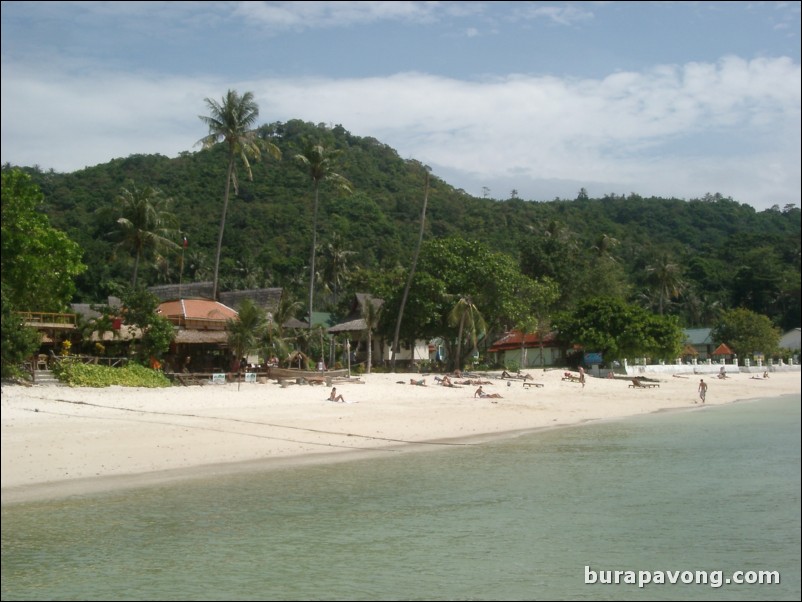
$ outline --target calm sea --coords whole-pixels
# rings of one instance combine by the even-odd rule
[[[569,600],[800,600],[800,396],[788,396],[548,431],[481,445],[215,478],[92,496],[6,506],[2,510],[2,600],[259,600]],[[599,584],[615,571],[680,573],[676,584]],[[759,571],[777,571],[780,584],[725,584],[741,570],[745,579],[759,579]],[[699,572],[708,575],[708,583],[681,583]],[[720,575],[720,588],[710,584]]]

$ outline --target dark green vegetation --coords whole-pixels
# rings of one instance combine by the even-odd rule
[[[765,212],[715,193],[691,200],[612,194],[593,200],[580,190],[576,198],[541,201],[477,199],[431,175],[421,253],[404,318],[402,337],[463,332],[461,354],[472,351],[472,321],[447,319],[456,306],[474,306],[487,325],[489,339],[512,327],[544,331],[562,310],[587,310],[592,299],[605,298],[603,305],[632,313],[635,306],[683,327],[713,326],[725,310],[743,308],[765,317],[782,330],[800,325],[800,210],[782,200]],[[254,179],[240,178],[238,191],[229,197],[219,269],[220,290],[283,287],[294,301],[314,290],[314,309],[344,315],[354,292],[368,292],[386,300],[378,331],[392,341],[402,293],[418,242],[427,168],[417,161],[401,159],[394,150],[374,139],[353,136],[343,128],[292,121],[261,126],[257,136],[280,149],[283,161],[267,153],[250,165]],[[135,255],[119,247],[118,200],[123,190],[156,188],[166,199],[189,246],[143,248],[136,278],[141,285],[212,280],[230,159],[225,143],[171,159],[158,155],[137,155],[67,174],[23,168],[43,193],[38,207],[52,225],[81,246],[87,270],[76,276],[74,302],[98,303],[133,279]],[[319,145],[338,158],[333,170],[352,184],[350,194],[323,178],[317,188],[310,184],[310,175],[293,159],[312,145]],[[315,288],[310,286],[310,240],[318,242]],[[628,350],[629,341],[616,340],[611,348]],[[296,317],[304,318],[308,304],[305,300]]]

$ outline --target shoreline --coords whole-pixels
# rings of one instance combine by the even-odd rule
[[[362,382],[334,383],[349,403],[327,402],[329,388],[314,385],[238,384],[149,389],[114,387],[99,389],[41,386],[2,385],[2,505],[93,494],[187,480],[371,458],[376,454],[403,453],[472,445],[544,431],[667,411],[689,410],[800,393],[800,372],[773,372],[769,379],[755,379],[745,372],[722,380],[710,377],[707,404],[696,403],[697,374],[681,379],[649,374],[661,387],[635,391],[622,379],[588,379],[585,387],[561,380],[562,370],[529,370],[543,388],[523,387],[522,382],[483,377],[487,392],[501,394],[500,399],[474,398],[475,385],[449,389],[435,384],[433,375],[426,376],[428,387],[407,384],[419,374],[363,374]]]

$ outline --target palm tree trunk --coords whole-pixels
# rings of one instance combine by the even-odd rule
[[[219,269],[223,236],[226,220],[227,210],[229,202],[230,186],[234,165],[234,158],[231,154],[229,161],[225,191],[224,196],[224,205],[220,225],[216,253],[214,273],[212,295],[214,300],[218,300]]]
[[[429,183],[429,173],[426,171],[425,190],[418,241],[414,255],[411,269],[403,294],[396,325],[392,350],[393,354],[391,364],[391,371],[395,372],[396,357],[399,350],[399,335],[405,306],[414,276],[424,232],[426,210],[427,206]],[[415,346],[413,343],[413,360],[414,358],[414,350]]]
[[[460,323],[458,333],[457,343],[456,358],[455,356],[456,363],[454,367],[455,370],[462,370],[462,360],[461,356],[462,350],[462,338],[464,329],[464,325],[466,317],[464,312],[460,319]]]
[[[313,240],[310,263],[310,281],[309,304],[309,329],[311,333],[312,327],[313,302],[314,292],[315,266],[317,224],[318,216],[319,186],[319,182],[315,180],[314,189],[313,229]]]

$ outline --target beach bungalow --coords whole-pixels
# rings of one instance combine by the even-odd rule
[[[565,364],[565,357],[563,351],[557,340],[557,333],[553,332],[547,334],[541,338],[537,333],[523,333],[518,330],[510,330],[504,336],[493,343],[488,349],[488,354],[495,354],[495,361],[500,365],[509,365],[513,363],[517,364],[521,369],[560,365]]]
[[[682,346],[686,349],[683,352],[683,357],[688,356],[688,360],[695,359],[700,362],[712,358],[716,345],[712,338],[712,328],[696,328],[694,329],[684,329],[685,340]],[[691,352],[691,348],[696,351],[695,355]]]
[[[228,348],[227,321],[238,316],[237,312],[232,308],[219,302],[206,299],[179,299],[161,303],[156,311],[176,326],[176,335],[167,358],[168,371],[179,372],[183,370],[205,372],[227,372],[230,368],[232,360],[231,353]]]
[[[369,294],[363,293],[356,293],[352,299],[348,316],[342,321],[331,326],[327,331],[332,336],[339,336],[345,340],[343,353],[351,352],[351,365],[367,362],[367,336],[368,328],[364,316],[365,307],[369,302],[379,312],[384,301]],[[371,341],[372,345],[371,357],[373,365],[382,362],[382,348],[379,336],[374,334]],[[345,356],[343,364],[348,362],[349,357]]]

